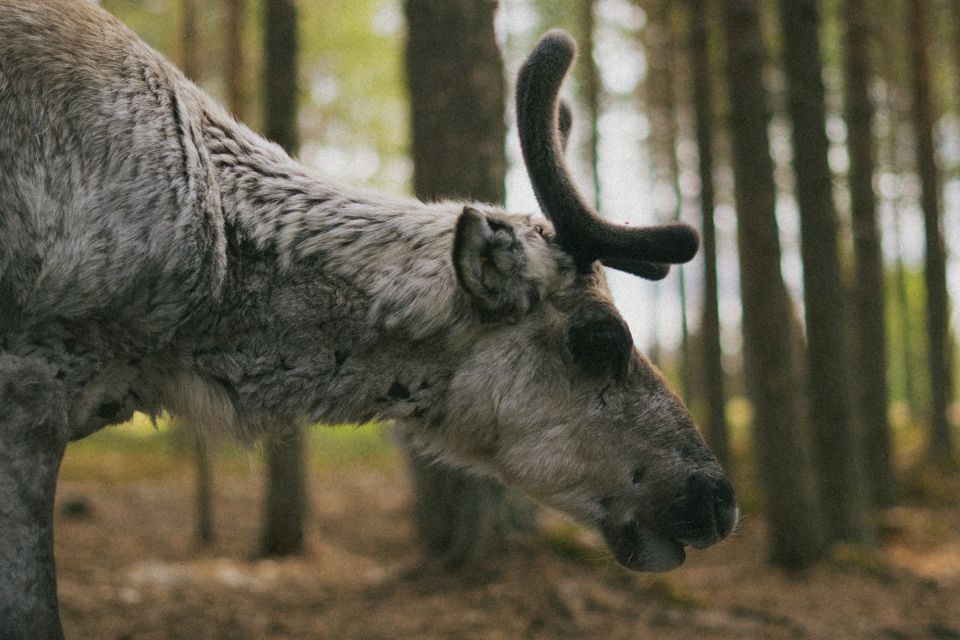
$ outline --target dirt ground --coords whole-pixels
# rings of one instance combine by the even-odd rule
[[[312,472],[309,554],[284,561],[252,559],[257,539],[262,477],[251,468],[219,473],[216,480],[216,544],[199,551],[193,541],[193,487],[190,466],[182,465],[149,478],[122,482],[64,477],[59,488],[56,542],[62,615],[69,639],[249,639],[310,638],[351,639],[546,638],[823,638],[960,639],[960,505],[900,507],[883,515],[884,544],[879,555],[842,548],[831,561],[801,575],[786,576],[764,564],[764,524],[759,517],[748,515],[738,535],[709,550],[690,553],[685,566],[665,576],[633,574],[615,566],[595,537],[547,513],[540,532],[519,540],[490,566],[447,576],[422,567],[408,515],[410,498],[403,469],[396,464]]]

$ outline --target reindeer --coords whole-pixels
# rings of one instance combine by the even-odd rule
[[[606,223],[578,194],[561,156],[570,120],[557,94],[575,55],[575,44],[564,32],[548,32],[518,74],[517,113],[524,160],[547,221],[478,203],[423,203],[336,184],[301,165],[233,119],[162,57],[97,5],[78,0],[1,0],[0,5],[0,638],[60,637],[53,551],[52,511],[58,468],[67,442],[129,419],[134,411],[170,413],[250,438],[299,422],[344,423],[393,418],[412,447],[449,464],[491,475],[599,530],[618,561],[633,570],[664,571],[683,563],[686,546],[707,547],[728,535],[738,518],[733,490],[680,401],[636,347],[606,288],[602,265],[654,280],[696,254],[698,237],[688,226],[630,227]]]

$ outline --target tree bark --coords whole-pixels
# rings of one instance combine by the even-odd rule
[[[690,0],[689,51],[691,66],[691,80],[696,131],[700,192],[702,252],[704,264],[704,296],[700,330],[703,353],[702,374],[707,413],[706,434],[708,442],[721,464],[729,470],[732,460],[725,411],[725,401],[719,314],[716,235],[714,220],[715,194],[713,178],[713,81],[709,55],[709,25],[707,0]]]
[[[912,424],[918,408],[923,403],[918,395],[924,385],[926,356],[923,349],[913,343],[920,332],[913,329],[916,303],[908,288],[904,241],[902,229],[903,214],[906,198],[903,189],[896,188],[890,196],[889,203],[893,215],[892,228],[896,250],[894,269],[895,306],[891,317],[896,318],[896,337],[887,345],[893,347],[890,356],[897,359],[897,375],[903,379],[903,391],[908,411],[907,421]],[[908,90],[902,90],[901,85],[905,77],[903,56],[891,54],[902,41],[903,6],[899,3],[894,6],[886,5],[887,10],[875,18],[881,22],[878,34],[883,55],[878,58],[878,71],[886,87],[883,107],[887,113],[888,124],[881,141],[883,159],[880,165],[885,165],[900,184],[909,170],[906,166],[907,146],[903,141],[911,127],[903,127],[910,119],[911,102]]]
[[[780,0],[781,31],[784,43],[783,61],[788,83],[788,108],[792,124],[796,194],[800,212],[805,313],[808,348],[808,410],[814,438],[820,497],[827,541],[866,542],[870,537],[861,479],[861,465],[858,439],[850,408],[849,353],[844,335],[847,325],[844,319],[845,298],[838,255],[838,223],[832,193],[832,176],[828,161],[829,144],[826,134],[825,91],[822,78],[817,0]]]
[[[304,428],[289,429],[284,436],[276,435],[268,436],[265,445],[266,463],[268,479],[264,505],[264,518],[260,548],[260,556],[285,556],[302,552],[305,544],[304,526],[307,500],[305,459],[306,453]]]
[[[865,0],[846,0],[845,118],[847,125],[847,147],[850,160],[849,178],[856,272],[854,291],[857,347],[857,362],[856,413],[860,429],[864,476],[868,483],[873,506],[884,507],[892,505],[894,494],[894,479],[888,413],[886,334],[886,295],[884,285],[884,268],[880,234],[877,223],[876,200],[873,188],[876,155],[873,134],[873,120],[874,110],[869,91],[872,75],[869,17]]]
[[[953,441],[947,412],[952,388],[952,373],[948,319],[948,301],[946,283],[946,254],[942,228],[941,187],[934,140],[935,113],[928,45],[930,39],[929,4],[927,0],[909,0],[908,36],[911,48],[916,163],[921,186],[921,206],[924,217],[925,241],[925,278],[927,305],[928,362],[931,390],[930,435],[928,449],[931,458],[953,459]]]
[[[304,525],[306,513],[305,435],[303,425],[294,425],[282,434],[267,438],[265,445],[267,476],[263,527],[260,552],[266,556],[281,556],[301,552],[304,546]],[[300,146],[296,117],[297,110],[298,66],[297,12],[294,0],[264,0],[264,66],[263,70],[264,130],[266,137],[281,145],[289,154],[295,154]]]
[[[197,541],[199,545],[205,547],[211,545],[215,539],[213,515],[213,497],[212,474],[209,452],[201,429],[193,428],[195,435],[195,465],[197,493]]]
[[[780,244],[775,212],[776,194],[768,132],[769,116],[766,91],[761,79],[768,56],[761,29],[757,0],[727,0],[722,7],[728,65],[727,76],[731,101],[731,124],[743,312],[744,347],[747,383],[754,410],[754,438],[761,483],[766,493],[766,513],[770,526],[771,561],[784,568],[799,569],[822,557],[824,549],[822,527],[814,483],[815,473],[809,459],[794,378],[795,365],[791,323],[791,304],[780,270]]]
[[[592,56],[595,33],[595,0],[578,0],[580,12],[580,27],[582,34],[582,48],[585,53],[580,58],[581,93],[588,109],[589,127],[589,136],[585,144],[587,161],[590,168],[593,187],[593,203],[596,210],[601,211],[602,191],[599,174],[599,136],[600,98],[602,90],[599,73]]]
[[[504,120],[505,92],[502,61],[493,28],[493,18],[497,2],[493,0],[455,0],[439,3],[428,0],[405,0],[405,8],[408,24],[406,67],[411,102],[412,152],[414,164],[414,192],[422,199],[454,197],[495,202],[503,202],[506,165],[504,146],[506,131]]]
[[[678,120],[677,98],[674,80],[677,71],[674,58],[675,54],[673,35],[673,4],[671,0],[662,0],[650,6],[651,20],[647,32],[647,44],[649,67],[649,86],[648,106],[651,122],[651,142],[656,186],[669,185],[673,198],[672,206],[658,217],[679,222],[682,209],[682,193],[680,187],[680,170],[677,156]],[[681,331],[679,376],[683,398],[687,402],[691,401],[689,379],[690,371],[689,328],[686,297],[686,283],[683,268],[677,266],[677,281],[681,306],[680,327]]]
[[[226,88],[227,105],[233,115],[239,120],[243,120],[246,114],[247,94],[244,71],[246,59],[243,43],[245,13],[243,0],[224,0],[225,19],[224,80]]]
[[[176,427],[184,431],[181,437],[188,438],[192,435],[196,482],[196,539],[199,546],[209,546],[214,540],[212,503],[212,470],[203,432],[200,425],[177,423]],[[202,59],[198,36],[199,24],[199,14],[196,0],[181,0],[180,33],[180,42],[181,68],[185,75],[196,83],[200,81]]]
[[[494,32],[495,0],[450,0],[442,3],[429,0],[405,0],[407,23],[406,65],[411,107],[415,194],[421,199],[464,198],[499,203],[504,200],[504,180],[506,167],[504,110],[505,96],[502,60]],[[481,561],[502,548],[512,521],[511,503],[503,487],[490,480],[478,478],[410,454],[410,467],[415,495],[415,513],[419,534],[429,555],[448,569]]]
[[[180,68],[187,77],[196,82],[200,80],[201,58],[201,50],[199,44],[198,33],[199,21],[198,0],[180,0],[181,15],[180,20]]]

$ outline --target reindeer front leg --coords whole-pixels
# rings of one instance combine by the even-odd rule
[[[63,638],[59,620],[53,548],[53,506],[57,475],[67,439],[67,423],[64,393],[53,368],[43,363],[0,353],[0,640]]]

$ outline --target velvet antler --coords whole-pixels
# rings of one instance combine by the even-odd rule
[[[558,243],[576,259],[581,269],[587,270],[595,260],[600,260],[604,265],[650,279],[660,279],[666,275],[669,263],[687,263],[696,253],[699,243],[697,233],[688,225],[678,224],[647,227],[633,227],[611,223],[601,218],[583,198],[571,178],[562,154],[570,125],[569,109],[559,101],[559,90],[576,54],[576,44],[565,31],[552,30],[542,38],[521,68],[517,82],[517,119],[523,157],[537,198],[545,214],[554,223]]]

